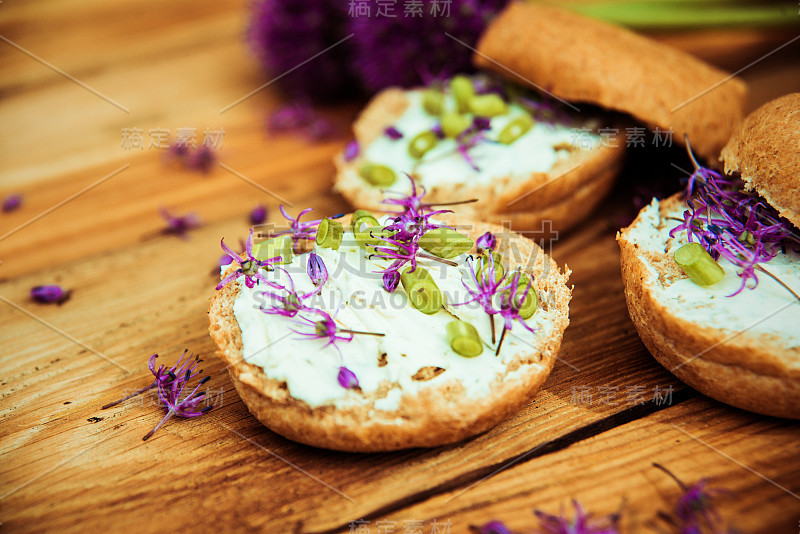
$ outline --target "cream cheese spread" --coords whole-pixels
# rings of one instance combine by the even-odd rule
[[[527,180],[533,172],[549,172],[558,161],[569,157],[569,151],[561,146],[580,148],[586,150],[594,149],[600,141],[600,136],[588,130],[576,130],[562,124],[545,124],[537,121],[530,130],[509,145],[487,140],[479,142],[467,152],[478,170],[474,169],[458,151],[456,140],[448,138],[442,139],[418,161],[408,153],[408,142],[419,133],[433,129],[438,124],[439,118],[428,114],[421,105],[423,90],[408,90],[406,94],[410,103],[404,112],[392,125],[403,134],[403,138],[395,140],[386,135],[381,135],[364,149],[365,161],[386,165],[398,173],[413,173],[419,184],[429,187],[466,183],[480,185],[488,185],[498,178],[509,177],[511,182]],[[485,132],[487,139],[496,139],[505,126],[514,119],[526,113],[518,104],[510,103],[508,113],[491,119],[491,129]],[[403,180],[398,180],[394,187],[407,187]]]
[[[738,270],[734,264],[721,258],[719,263],[725,271],[725,276],[719,283],[705,287],[695,284],[686,277],[674,280],[664,279],[652,284],[659,276],[644,254],[638,255],[650,272],[650,280],[646,281],[655,298],[670,309],[672,315],[705,327],[718,329],[731,335],[759,336],[764,335],[771,336],[777,345],[800,349],[800,302],[777,282],[765,274],[757,272],[758,284],[754,289],[746,288],[734,296],[730,296],[740,287],[741,279],[737,274]],[[639,251],[661,255],[666,254],[671,258],[677,248],[688,242],[686,231],[677,232],[674,238],[670,238],[669,231],[680,223],[674,219],[682,219],[685,207],[680,206],[663,218],[660,214],[658,200],[654,199],[651,204],[643,209],[639,217],[640,223],[629,231],[628,239],[639,246]],[[762,266],[800,295],[800,254],[790,251],[778,255]]]
[[[496,377],[506,373],[508,363],[518,355],[540,352],[555,330],[554,314],[539,308],[526,324],[536,329],[535,335],[517,323],[506,335],[500,355],[496,357],[491,338],[489,317],[477,303],[455,306],[471,298],[461,282],[468,281],[465,255],[453,259],[459,266],[455,267],[423,259],[418,264],[430,272],[443,295],[445,310],[427,316],[410,305],[402,285],[392,294],[385,291],[379,271],[389,264],[383,260],[367,259],[365,251],[356,244],[353,234],[346,230],[341,247],[337,251],[316,246],[315,251],[323,260],[330,275],[320,294],[304,301],[306,305],[327,311],[340,327],[358,331],[385,333],[384,337],[357,334],[352,341],[326,345],[327,340],[303,337],[297,332],[313,332],[313,326],[288,317],[266,314],[258,308],[274,303],[263,291],[281,293],[262,284],[249,290],[239,278],[239,293],[232,307],[242,333],[243,354],[246,361],[262,368],[267,377],[285,382],[291,395],[313,407],[328,405],[343,406],[364,403],[365,397],[358,392],[341,387],[337,380],[339,366],[344,365],[355,373],[364,394],[379,393],[373,408],[388,411],[396,410],[403,395],[455,380],[463,384],[467,399],[487,396]],[[451,349],[447,340],[445,325],[457,317],[476,327],[484,343],[483,353],[473,358],[462,357]],[[305,269],[309,254],[301,254],[285,267],[300,294],[312,291],[313,286]],[[431,366],[445,369],[437,377],[425,381],[411,379],[422,368]],[[276,281],[287,282],[287,274],[277,270],[264,275]],[[498,337],[502,329],[502,319],[495,318]],[[505,380],[514,380],[512,372]]]

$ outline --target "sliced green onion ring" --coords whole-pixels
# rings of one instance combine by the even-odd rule
[[[466,236],[448,228],[436,228],[427,232],[419,238],[418,245],[426,251],[438,257],[449,259],[456,257],[470,250],[474,245],[474,241]]]
[[[408,152],[410,156],[416,159],[420,159],[439,142],[436,136],[432,131],[425,131],[415,136],[410,142],[408,148]]]
[[[675,262],[694,283],[701,286],[709,286],[717,283],[724,277],[725,271],[710,255],[703,246],[696,242],[692,242],[683,245],[675,251],[673,257]]]
[[[503,144],[509,145],[521,137],[533,127],[534,122],[531,116],[526,113],[510,121],[501,131],[498,137],[498,141]]]
[[[407,294],[410,302],[413,307],[425,314],[430,315],[434,314],[440,310],[442,306],[442,294],[429,272],[421,267],[417,267],[412,273],[409,266],[401,275],[401,283]]]
[[[506,114],[508,111],[508,107],[505,101],[498,94],[491,93],[473,96],[469,101],[469,109],[474,115],[482,117],[494,117]]]
[[[328,218],[326,218],[321,221],[320,222],[317,230],[315,242],[321,247],[326,248],[331,248],[334,250],[338,250],[342,242],[344,230],[342,225],[339,221]]]
[[[453,350],[461,356],[470,358],[475,357],[481,354],[483,350],[483,344],[476,329],[472,324],[459,320],[450,321],[446,326],[446,330],[448,342]]]
[[[464,113],[469,110],[469,103],[475,94],[474,87],[472,81],[469,77],[462,75],[457,75],[450,81],[450,89],[456,101],[459,112]]]
[[[390,186],[396,181],[396,174],[392,169],[385,165],[373,163],[364,163],[359,168],[359,175],[372,185],[381,186]]]
[[[429,115],[440,116],[444,109],[444,102],[445,98],[444,94],[441,90],[433,89],[428,89],[423,92],[422,103],[423,108]]]
[[[290,264],[294,258],[293,247],[293,242],[291,236],[285,235],[268,239],[253,245],[253,254],[256,259],[263,261],[279,256],[282,258],[274,263],[281,264]]]

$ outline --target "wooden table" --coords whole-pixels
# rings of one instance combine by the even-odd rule
[[[222,114],[222,110],[265,82],[243,43],[246,1],[186,2],[72,0],[6,1],[0,5],[0,166],[0,193],[23,192],[23,208],[0,216],[0,455],[0,532],[116,530],[134,532],[185,531],[345,532],[361,528],[361,532],[465,532],[496,517],[525,532],[535,526],[534,507],[554,513],[574,499],[599,515],[623,509],[625,532],[670,532],[655,514],[670,510],[679,492],[677,484],[651,465],[660,462],[689,484],[706,477],[733,493],[719,498],[719,511],[743,532],[796,533],[800,527],[800,424],[756,415],[721,405],[685,387],[653,360],[641,343],[627,315],[619,272],[614,217],[631,202],[629,188],[619,187],[603,215],[556,242],[553,256],[573,269],[574,299],[559,363],[534,402],[489,433],[455,446],[372,455],[344,454],[298,445],[273,434],[254,419],[236,395],[207,334],[207,307],[222,235],[232,242],[246,235],[248,211],[258,202],[266,203],[277,222],[277,202],[264,188],[300,206],[330,213],[348,210],[345,200],[331,193],[332,157],[348,135],[316,144],[294,135],[266,136],[263,123],[268,110],[281,102],[271,86]],[[220,406],[201,419],[171,421],[146,443],[140,439],[164,414],[149,398],[103,411],[100,406],[150,382],[147,359],[154,352],[171,362],[186,348],[205,357],[209,389]],[[122,129],[156,129],[176,130],[195,127],[200,142],[205,129],[225,129],[220,163],[208,176],[165,164],[163,149],[122,147]],[[742,72],[753,87],[751,107],[788,91],[800,89],[800,42],[796,42]],[[196,211],[206,224],[184,240],[161,234],[161,205],[180,213]],[[73,290],[72,299],[60,306],[31,303],[30,287],[55,282]],[[736,69],[794,36],[770,36],[770,46],[740,46],[722,58]],[[344,133],[357,110],[355,105],[328,111]],[[672,393],[668,403],[653,403],[656,390]],[[715,50],[725,50],[723,37],[717,37]]]

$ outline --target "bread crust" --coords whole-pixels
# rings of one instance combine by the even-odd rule
[[[466,217],[492,222],[515,221],[514,230],[539,230],[546,219],[556,231],[565,232],[586,217],[606,196],[624,162],[625,143],[620,133],[591,150],[575,148],[568,157],[557,162],[549,172],[534,172],[525,180],[513,180],[507,176],[497,176],[489,185],[476,185],[463,182],[441,186],[427,187],[426,201],[445,202],[461,199],[479,198],[479,202],[458,207],[458,211]],[[354,123],[353,130],[360,146],[368,146],[402,115],[410,104],[406,91],[398,88],[389,88],[376,95],[364,109]],[[352,205],[378,211],[384,209],[382,189],[368,184],[358,176],[357,168],[362,161],[358,158],[348,162],[340,153],[334,160],[337,170],[334,189],[342,194]]]
[[[255,417],[272,430],[292,440],[318,447],[353,452],[375,452],[417,447],[431,447],[459,441],[488,430],[517,411],[531,400],[546,379],[555,361],[568,320],[568,307],[571,291],[566,285],[570,270],[561,272],[556,264],[529,240],[517,239],[515,244],[520,252],[520,260],[532,257],[536,288],[550,293],[548,308],[554,311],[554,334],[546,343],[542,353],[517,355],[510,363],[509,372],[527,370],[498,378],[492,385],[492,393],[484,398],[464,398],[461,383],[452,379],[436,388],[424,388],[418,395],[404,394],[397,411],[385,411],[372,408],[373,399],[365,399],[365,404],[347,407],[324,406],[312,408],[303,401],[291,397],[285,383],[268,377],[260,367],[247,363],[243,358],[241,332],[233,311],[233,302],[239,292],[239,284],[229,284],[212,297],[209,312],[210,334],[240,396]],[[509,236],[496,226],[470,223],[474,226],[470,234],[473,238],[487,231]],[[512,254],[506,254],[511,269],[521,264]]]
[[[720,151],[743,116],[746,104],[747,91],[744,83],[688,54],[619,27],[558,8],[531,2],[512,1],[489,25],[478,43],[474,60],[475,66],[497,72],[519,83],[542,87],[562,99],[572,102],[586,102],[630,114],[650,127],[674,131],[673,138],[682,143],[684,134],[688,135],[697,154],[712,162],[717,162]]]
[[[665,254],[660,257],[651,257],[629,238],[631,232],[641,224],[650,224],[640,216],[631,225],[618,233],[617,238],[621,251],[621,269],[628,309],[639,336],[656,360],[681,380],[702,393],[719,401],[753,412],[780,417],[800,419],[800,351],[779,347],[766,336],[750,335],[746,332],[734,337],[718,329],[708,328],[677,317],[654,296],[653,288],[664,279],[675,275],[674,261]],[[662,218],[682,202],[678,194],[662,202],[660,208]],[[651,275],[648,265],[657,271],[658,277]]]
[[[800,228],[800,93],[792,93],[766,103],[751,113],[733,135],[722,151],[722,156],[726,173],[740,172],[748,190],[754,190],[797,228]]]

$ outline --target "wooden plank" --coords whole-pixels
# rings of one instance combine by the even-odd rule
[[[2,294],[128,369],[126,373],[6,304],[0,306],[0,320],[5,326],[0,341],[14,357],[0,361],[4,382],[2,451],[5,458],[0,495],[53,468],[88,446],[97,445],[93,450],[0,501],[8,508],[7,524],[20,525],[34,517],[54,528],[66,528],[86,520],[80,501],[88,498],[98,509],[88,520],[102,522],[111,517],[133,520],[139,506],[153,506],[164,493],[176,496],[170,513],[193,520],[183,500],[191,500],[183,477],[205,486],[204,492],[224,500],[233,477],[236,481],[239,520],[272,529],[290,524],[306,530],[332,529],[350,520],[419,499],[446,486],[455,487],[481,477],[501,463],[598,421],[606,421],[594,433],[619,422],[613,417],[630,409],[627,388],[641,387],[649,402],[655,388],[679,384],[647,355],[630,325],[621,291],[613,234],[587,226],[592,244],[560,257],[575,269],[574,320],[566,335],[561,362],[535,402],[493,431],[468,442],[440,449],[376,455],[346,455],[296,445],[269,432],[247,413],[233,391],[220,363],[213,359],[205,366],[212,375],[211,390],[223,389],[224,407],[201,420],[172,422],[147,444],[139,439],[161,417],[158,408],[130,404],[104,413],[97,407],[147,383],[146,358],[154,351],[172,359],[185,346],[208,357],[213,348],[206,335],[205,308],[215,280],[208,274],[218,255],[217,237],[242,235],[246,222],[240,218],[210,225],[194,233],[189,241],[163,236],[4,282]],[[41,280],[58,278],[75,291],[72,300],[60,307],[36,306],[24,301],[27,288]],[[354,499],[348,500],[264,451],[260,444]],[[165,470],[159,467],[171,454],[181,458]],[[607,280],[602,291],[590,290],[592,280]],[[319,507],[319,499],[335,499],[336,506]],[[153,522],[168,512],[166,508],[153,510]],[[576,388],[593,395],[592,399],[575,397]],[[608,388],[618,388],[607,400],[600,397]],[[37,488],[52,501],[43,506]],[[84,488],[83,498],[75,499],[76,488]],[[104,417],[103,422],[89,423],[91,417]],[[655,408],[630,413],[633,418]]]
[[[411,520],[423,521],[428,533],[435,518],[439,523],[451,522],[451,532],[467,532],[470,525],[480,525],[498,518],[516,531],[529,532],[538,524],[532,512],[536,508],[556,515],[561,509],[572,513],[571,500],[576,498],[587,509],[601,516],[623,510],[623,532],[672,532],[668,525],[656,517],[658,511],[671,512],[680,493],[678,485],[666,475],[652,466],[655,461],[668,468],[687,485],[708,477],[710,487],[723,488],[731,493],[719,495],[716,503],[721,516],[740,532],[772,534],[796,532],[800,513],[800,441],[800,423],[764,417],[728,409],[702,396],[610,430],[561,451],[519,463],[489,479],[437,495],[423,502],[380,517],[370,518],[372,529],[382,520],[399,525]]]

